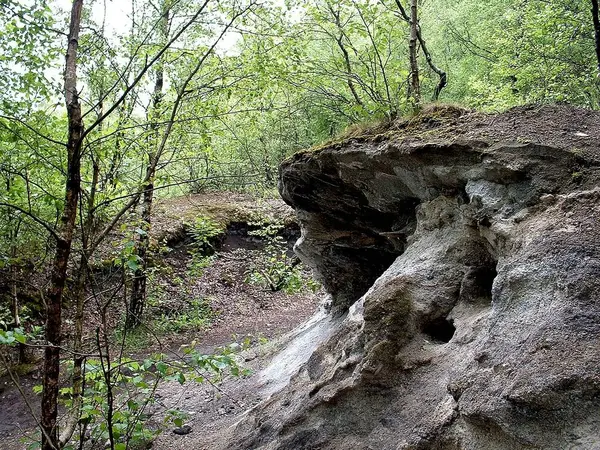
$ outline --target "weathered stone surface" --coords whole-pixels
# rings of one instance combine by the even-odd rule
[[[537,110],[518,110],[493,118],[462,118],[423,136],[425,121],[409,135],[394,135],[350,141],[294,156],[281,167],[281,194],[297,210],[303,233],[296,247],[300,257],[316,269],[332,297],[332,314],[338,324],[284,389],[248,413],[236,426],[234,438],[226,442],[225,448],[302,449],[600,449],[600,216],[599,157],[598,114],[560,107]],[[576,133],[578,125],[591,136],[580,142],[559,137]],[[517,133],[506,127],[494,132],[494,123],[510,123],[512,113]],[[547,131],[547,120],[555,120],[556,136]]]

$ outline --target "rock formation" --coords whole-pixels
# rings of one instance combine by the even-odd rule
[[[239,422],[225,447],[245,449],[491,449],[600,449],[600,113],[557,106],[522,108],[491,116],[449,108],[436,109],[381,130],[294,155],[280,167],[282,198],[296,210],[303,229],[296,253],[314,269],[332,298],[329,319],[335,326],[285,387],[252,410]]]

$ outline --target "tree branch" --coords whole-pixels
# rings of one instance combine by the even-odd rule
[[[446,72],[439,68],[434,64],[430,53],[422,36],[421,25],[417,21],[416,28],[416,36],[424,53],[429,66],[440,78],[439,82],[435,89],[433,99],[438,100],[441,91],[447,84],[447,76]],[[399,0],[394,0],[399,11],[401,19],[410,24],[411,24],[411,19],[410,17]],[[591,0],[594,1],[598,0]],[[600,55],[599,60],[600,62]]]
[[[82,139],[84,138],[109,116],[119,106],[142,79],[147,72],[162,56],[196,20],[202,13],[210,1],[211,0],[206,0],[189,21],[184,24],[173,37],[150,61],[145,63],[143,68],[138,74],[130,85],[126,88],[117,101],[100,116],[84,132]]]
[[[14,117],[4,115],[0,115],[0,118],[3,119],[16,122],[22,125],[26,128],[31,131],[38,136],[52,143],[62,146],[66,146],[66,142],[61,142],[43,134],[39,131],[34,128],[21,119]],[[16,135],[19,137],[21,136]]]
[[[28,217],[46,229],[58,242],[61,238],[58,234],[54,228],[44,221],[36,216],[32,213],[16,205],[4,202],[0,202],[0,206],[8,207],[16,210],[20,212]]]

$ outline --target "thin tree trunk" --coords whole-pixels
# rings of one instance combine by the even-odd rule
[[[359,16],[364,26],[366,32],[370,40],[382,77],[384,85],[388,107],[387,115],[390,120],[396,117],[397,113],[396,107],[393,102],[390,90],[390,86],[381,54],[377,47],[375,38],[366,19],[362,13],[360,7],[353,2]]]
[[[82,248],[77,270],[75,283],[73,289],[73,296],[75,300],[74,334],[73,339],[73,350],[72,395],[72,405],[69,417],[64,428],[60,433],[59,441],[62,448],[71,438],[76,429],[79,419],[83,396],[83,366],[85,359],[83,349],[83,335],[84,309],[86,293],[85,289],[89,274],[90,244],[93,238],[95,217],[94,212],[96,193],[99,180],[100,168],[97,159],[94,158],[92,180],[87,205],[86,217],[81,231],[82,239]]]
[[[434,91],[433,100],[437,101],[442,90],[447,84],[447,73],[435,65],[432,58],[425,41],[423,35],[420,25],[417,19],[417,27],[416,32],[418,41],[425,56],[429,66],[439,77],[439,81]],[[400,18],[409,24],[411,24],[411,17],[409,16],[399,0],[394,0],[399,10]]]
[[[20,310],[20,306],[18,294],[19,268],[19,265],[17,261],[18,251],[16,240],[18,235],[19,225],[17,224],[15,228],[11,232],[11,248],[10,253],[11,257],[10,270],[10,279],[11,307],[13,318],[13,323],[15,328],[21,327]],[[27,362],[27,356],[26,347],[23,343],[19,343],[18,362],[20,364]]]
[[[420,26],[418,26],[418,39],[421,46],[422,51],[430,68],[439,76],[439,81],[434,91],[433,98],[434,101],[437,101],[442,90],[447,84],[447,76],[446,72],[441,69],[434,64],[430,53],[423,38],[420,30]]]
[[[223,29],[220,34],[199,60],[181,85],[171,109],[170,116],[166,123],[165,129],[156,150],[150,156],[145,179],[144,198],[142,212],[142,219],[148,228],[147,232],[140,237],[138,256],[143,257],[142,264],[147,264],[146,259],[149,240],[148,235],[154,190],[154,178],[159,161],[165,149],[175,123],[177,115],[188,87],[191,82],[227,31],[239,17],[243,15],[251,6],[247,6],[233,16]],[[135,275],[133,289],[137,289],[137,294],[133,294],[129,303],[127,323],[136,324],[139,320],[144,307],[146,291],[146,272]],[[157,109],[162,99],[162,78],[158,76],[155,84],[153,109]],[[165,9],[163,26],[168,27],[168,19],[169,9],[162,4]],[[157,73],[164,75],[160,66]],[[160,89],[161,95],[156,95]]]
[[[334,19],[336,27],[337,27],[340,33],[339,37],[334,37],[342,53],[344,61],[345,69],[347,76],[347,83],[353,97],[359,106],[364,107],[364,104],[360,98],[353,82],[354,73],[353,73],[349,54],[343,42],[344,34],[340,16],[340,11],[335,11],[332,5],[328,4],[327,6]]]
[[[18,270],[16,264],[14,262],[17,254],[15,245],[11,249],[11,257],[12,261],[10,267],[10,287],[12,304],[11,306],[13,319],[13,323],[16,328],[20,327],[21,324],[19,311],[20,311],[18,295],[17,282],[17,272]]]
[[[336,41],[343,55],[346,73],[347,75],[347,83],[352,95],[356,102],[358,106],[364,107],[364,104],[360,98],[355,87],[354,83],[352,79],[354,75],[352,71],[350,59],[349,54],[343,43],[341,35]]]
[[[146,179],[148,180],[143,193],[142,212],[141,211],[142,228],[144,233],[139,236],[136,248],[136,252],[139,262],[139,266],[134,275],[126,327],[131,328],[135,327],[140,324],[145,304],[147,288],[148,251],[149,249],[149,234],[151,226],[151,219],[154,189],[155,169],[150,162],[146,172]],[[149,158],[154,158],[152,153]]]
[[[139,260],[139,266],[134,275],[126,327],[130,328],[139,325],[145,305],[147,292],[147,270],[149,266],[148,258],[150,241],[149,236],[151,226],[152,210],[154,195],[154,183],[156,172],[156,166],[158,135],[158,111],[163,97],[164,77],[164,64],[160,59],[157,64],[156,77],[153,93],[153,101],[151,115],[152,139],[148,156],[145,179],[147,180],[143,193],[142,209],[141,216],[143,233],[139,236],[136,248],[136,254]],[[168,42],[169,14],[168,6],[164,0],[161,22],[161,38],[164,42]]]
[[[18,252],[16,239],[17,239],[19,226],[14,224],[13,210],[9,207],[5,215],[8,219],[8,227],[7,238],[10,243],[10,264],[9,268],[10,272],[10,285],[11,309],[13,321],[13,325],[16,327],[20,327],[19,307],[17,283],[17,274],[18,270],[16,261]],[[10,192],[12,180],[10,176],[7,176],[6,183],[6,192]]]
[[[58,438],[57,419],[58,387],[60,364],[60,353],[63,293],[67,275],[67,270],[76,220],[81,181],[81,154],[83,130],[82,114],[77,89],[77,52],[83,0],[74,0],[72,6],[64,78],[64,92],[68,118],[67,167],[64,208],[57,233],[56,251],[52,268],[50,285],[46,298],[47,305],[45,334],[46,342],[44,364],[41,421],[42,431],[42,450],[55,450],[61,448]]]
[[[595,49],[597,61],[598,65],[597,66],[598,76],[600,76],[600,28],[599,7],[598,0],[591,0],[592,4],[592,12],[593,20],[595,35]]]
[[[418,36],[418,11],[417,0],[411,0],[410,17],[410,29],[409,52],[410,68],[411,72],[410,95],[414,107],[417,108],[420,106],[420,86],[418,62],[417,56],[418,50],[417,46]]]

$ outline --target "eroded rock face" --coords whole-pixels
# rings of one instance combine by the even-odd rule
[[[600,237],[599,137],[600,114],[550,106],[540,110],[516,110],[497,117],[469,116],[437,125],[433,131],[425,120],[411,132],[351,141],[291,157],[281,168],[281,194],[297,210],[302,226],[302,237],[296,247],[301,258],[315,268],[333,298],[331,313],[338,322],[336,331],[313,354],[287,387],[253,410],[237,426],[234,439],[226,443],[227,448],[304,449],[600,449]],[[510,124],[512,119],[516,125],[495,130],[494,124]],[[549,120],[554,121],[553,132],[545,131]]]

